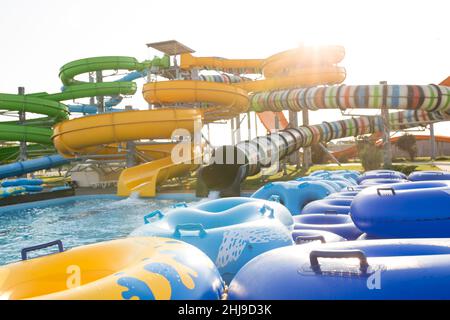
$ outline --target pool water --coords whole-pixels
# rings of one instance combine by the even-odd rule
[[[102,198],[78,199],[57,205],[25,209],[0,213],[0,265],[20,260],[22,248],[61,239],[65,248],[67,248],[125,237],[137,227],[143,224],[143,216],[156,209],[164,211],[180,201],[173,199],[142,199],[134,197],[124,199]],[[29,254],[34,256],[52,252],[55,248]]]

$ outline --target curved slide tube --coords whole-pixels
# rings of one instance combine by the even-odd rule
[[[29,147],[36,150],[42,153],[41,149],[48,149],[47,145],[52,145],[52,125],[68,118],[69,111],[73,112],[92,113],[96,106],[82,105],[76,105],[66,106],[59,101],[99,96],[111,96],[112,98],[105,103],[106,108],[113,111],[112,107],[120,103],[122,94],[134,94],[137,87],[132,81],[146,75],[145,69],[150,65],[163,65],[168,62],[168,57],[158,58],[140,63],[135,58],[127,57],[98,57],[78,60],[65,65],[60,69],[60,77],[64,85],[62,92],[53,94],[39,93],[24,95],[0,94],[0,109],[11,111],[23,111],[31,113],[44,115],[47,117],[27,120],[22,123],[15,121],[0,123],[0,140],[11,141],[24,141],[38,144]],[[4,166],[0,167],[3,177],[9,177],[61,165],[69,162],[56,155]],[[87,72],[106,70],[106,69],[121,70],[119,69],[136,70],[111,83],[85,83],[74,79],[77,75]],[[18,153],[18,147],[9,147],[5,152],[5,157],[10,158]]]
[[[258,174],[263,167],[269,167],[301,147],[306,147],[319,142],[325,142],[335,139],[373,133],[383,131],[382,118],[378,116],[360,116],[362,117],[330,122],[325,122],[321,124],[296,128],[291,128],[266,136],[261,136],[249,141],[243,141],[234,146],[221,146],[214,151],[211,163],[200,170],[198,174],[199,178],[197,192],[198,196],[204,196],[211,190],[219,190],[222,196],[234,196],[240,193],[240,184],[246,177]],[[450,116],[439,112],[432,112],[428,113],[424,111],[407,110],[390,114],[391,129],[414,127],[423,122],[449,120]],[[230,164],[230,158],[234,160]]]
[[[285,68],[300,52],[306,59],[304,65],[291,67],[291,71],[287,74],[282,70],[272,69],[266,80],[250,81],[236,76],[220,77],[202,77],[198,80],[177,80],[147,83],[142,91],[147,102],[161,106],[164,109],[116,113],[106,116],[102,115],[90,116],[60,123],[55,127],[53,139],[56,147],[64,156],[69,157],[101,150],[102,145],[139,139],[171,139],[172,130],[181,128],[193,133],[193,124],[197,119],[207,122],[234,117],[240,113],[247,111],[249,103],[249,93],[259,91],[319,84],[337,84],[345,79],[345,70],[335,65],[342,59],[342,47],[327,47],[326,50],[314,52],[314,60],[309,49],[301,48],[288,51],[278,58],[271,57],[265,60],[231,60],[216,58],[199,58],[188,55],[182,55],[180,64],[182,70],[199,69],[209,69],[247,73],[264,72],[267,65],[280,64],[280,68]],[[125,197],[135,191],[141,196],[154,196],[157,183],[196,167],[182,163],[174,163],[169,154],[165,157],[123,170],[118,183],[118,194]],[[84,86],[74,80],[75,75],[96,70],[92,67],[80,68],[76,65],[68,64],[61,73],[61,79],[68,88]],[[191,112],[190,125],[188,118],[179,118],[179,114],[167,108],[180,103],[194,105],[196,109],[178,109],[177,112]],[[110,66],[106,64],[95,69],[100,70]],[[90,64],[93,60],[85,60],[84,64]],[[314,65],[311,61],[317,61]]]

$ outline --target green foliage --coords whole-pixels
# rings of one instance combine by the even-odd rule
[[[391,165],[386,169],[398,171],[403,173],[406,175],[408,175],[413,172],[416,171],[418,166],[416,165]]]
[[[408,153],[409,157],[411,161],[414,161],[414,159],[417,155],[417,145],[415,136],[410,134],[406,134],[402,136],[401,136],[396,143],[397,147],[402,150]]]
[[[373,141],[365,137],[363,137],[359,139],[358,138],[357,143],[358,155],[361,161],[361,165],[362,165],[365,171],[371,170],[375,170],[381,168],[382,160],[382,154],[381,150],[377,147]]]

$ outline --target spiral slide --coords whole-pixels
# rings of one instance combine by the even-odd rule
[[[308,48],[301,48],[284,52],[264,60],[244,59],[226,59],[211,57],[195,57],[189,54],[181,54],[180,69],[187,75],[191,69],[200,69],[215,70],[222,73],[218,76],[201,76],[195,80],[185,75],[183,79],[171,79],[167,81],[151,82],[144,85],[143,94],[146,101],[158,106],[158,109],[142,111],[129,111],[88,116],[58,123],[54,128],[53,141],[58,151],[66,157],[106,152],[111,145],[133,140],[150,139],[170,139],[174,130],[184,129],[192,134],[197,124],[231,118],[248,110],[250,93],[267,90],[282,89],[321,84],[336,84],[345,80],[345,70],[336,65],[343,57],[343,47],[326,47],[319,51]],[[141,196],[154,196],[156,192],[156,185],[168,178],[176,176],[193,169],[197,165],[190,163],[174,162],[171,156],[171,148],[167,146],[166,153],[162,152],[145,163],[123,170],[118,182],[118,195],[126,196],[136,192]],[[92,67],[86,66],[81,70],[76,70],[69,73],[63,72],[62,81],[71,88],[74,76],[81,73],[94,71]],[[244,77],[226,74],[259,74],[263,67],[270,71],[265,80],[251,81]],[[303,65],[298,65],[294,62],[299,55],[304,56]],[[273,71],[279,68],[286,70],[289,66],[289,72],[277,74]],[[146,146],[147,151],[152,150],[153,146]],[[75,84],[81,86],[86,84]]]
[[[97,112],[97,106],[83,105],[64,105],[61,101],[100,96],[108,96],[112,98],[104,103],[107,111],[118,111],[112,108],[121,101],[121,95],[134,94],[136,90],[136,84],[132,81],[146,75],[145,70],[151,65],[160,66],[168,63],[168,57],[160,58],[140,63],[133,57],[101,57],[80,60],[72,62],[63,66],[60,71],[60,77],[64,85],[62,92],[51,94],[45,93],[37,93],[24,95],[0,94],[0,109],[8,111],[23,111],[28,113],[45,115],[46,117],[27,120],[21,123],[17,121],[12,121],[0,123],[0,140],[7,141],[24,141],[34,143],[27,146],[32,154],[47,153],[53,149],[52,138],[53,131],[51,127],[60,121],[68,119],[69,112],[92,113]],[[65,164],[70,161],[59,155],[52,155],[25,161],[18,162],[0,166],[0,178],[10,177],[24,174],[38,170],[45,169]],[[115,82],[97,83],[84,83],[74,79],[77,75],[88,72],[106,70],[134,70]],[[3,160],[10,159],[18,154],[18,146],[2,148],[0,156]]]

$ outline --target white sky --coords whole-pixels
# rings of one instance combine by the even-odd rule
[[[128,55],[143,60],[156,54],[145,47],[145,43],[172,39],[176,39],[194,49],[198,56],[220,56],[230,58],[263,58],[280,51],[295,47],[299,44],[340,44],[346,47],[346,57],[342,64],[347,70],[346,84],[372,84],[385,80],[392,84],[419,84],[438,83],[450,74],[450,48],[448,30],[450,2],[445,0],[401,1],[387,0],[365,1],[275,0],[271,1],[231,0],[216,1],[174,0],[167,1],[133,0],[122,1],[110,0],[78,0],[74,1],[58,0],[0,0],[0,92],[16,92],[18,86],[25,86],[28,93],[41,91],[54,92],[59,91],[61,85],[57,75],[59,67],[74,59],[105,55]],[[340,117],[340,111],[315,111],[311,116],[311,123],[336,120]],[[224,134],[225,126],[217,126],[212,136],[215,144],[229,142],[229,135]],[[146,105],[139,92],[134,98],[126,103],[145,109]],[[436,125],[436,133],[450,135],[449,122]]]

